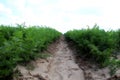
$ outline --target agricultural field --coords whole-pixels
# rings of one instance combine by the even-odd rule
[[[33,60],[39,57],[42,58],[44,58],[43,54],[40,53],[44,50],[48,48],[46,47],[51,43],[57,39],[61,36],[61,33],[59,32],[54,29],[48,27],[40,26],[41,27],[37,26],[26,27],[23,25],[17,25],[17,27],[14,26],[10,26],[0,25],[0,80],[9,80],[12,75],[13,71],[13,70],[19,62],[20,63],[25,63],[31,61],[29,60]]]
[[[80,80],[98,80],[93,78],[92,79],[86,78],[86,74],[84,70],[82,65],[79,66],[79,63],[83,63],[79,61],[80,58],[83,62],[85,65],[84,60],[87,60],[92,65],[94,64],[98,66],[99,70],[103,73],[102,68],[106,68],[105,67],[109,68],[109,77],[105,77],[104,80],[110,80],[107,78],[110,78],[114,76],[116,72],[120,69],[120,57],[117,56],[120,55],[120,28],[119,30],[115,30],[105,31],[104,29],[100,29],[98,25],[96,25],[92,28],[83,29],[77,30],[72,30],[68,31],[64,34],[54,29],[44,26],[30,26],[28,27],[24,25],[19,25],[15,26],[10,26],[0,25],[0,80],[21,80],[19,79],[25,80],[23,79],[27,77],[23,75],[22,76],[15,73],[14,69],[20,64],[22,66],[17,73],[22,74],[22,71],[28,71],[25,75],[29,76],[34,80],[38,79],[39,80],[39,78],[45,80],[73,80],[73,79]],[[31,65],[35,67],[36,68],[32,70],[34,71],[27,70],[26,66],[24,66],[24,64],[28,66],[28,62],[29,64],[32,60],[34,64]],[[51,48],[52,53],[53,52],[54,56],[48,56],[50,55],[43,52],[49,48]],[[100,76],[95,73],[101,80],[103,80],[103,76]],[[71,47],[76,49],[76,51],[72,50]],[[14,75],[18,76],[14,79],[13,79]],[[36,73],[37,74],[32,74],[32,72]],[[77,62],[76,64],[76,60],[78,60],[78,64]],[[52,43],[51,47],[49,45]],[[91,69],[91,71],[96,72]],[[47,77],[45,75],[46,73]],[[37,75],[38,77],[35,76]]]
[[[99,26],[95,25],[92,29],[88,28],[89,29],[73,30],[69,31],[64,34],[68,42],[70,42],[74,43],[76,47],[78,52],[77,51],[77,55],[78,55],[83,58],[87,59],[92,62],[95,63],[97,63],[101,68],[104,67],[109,66],[110,70],[111,70],[110,73],[112,76],[120,67],[120,60],[118,60],[116,55],[119,54],[120,54],[120,30],[112,31],[114,30],[108,31],[106,31],[102,29],[99,29]]]

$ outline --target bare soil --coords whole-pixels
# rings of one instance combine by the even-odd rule
[[[35,67],[34,68],[33,70],[27,70],[26,67],[19,65],[18,64],[17,68],[20,72],[22,76],[18,76],[16,79],[14,76],[14,80],[85,80],[84,78],[84,74],[82,70],[82,69],[79,68],[78,64],[75,63],[75,58],[73,54],[72,49],[71,51],[68,47],[68,45],[63,36],[61,38],[49,47],[47,51],[53,54],[52,55],[52,56],[46,59],[38,59],[35,61],[33,61],[29,64],[31,64]]]
[[[18,69],[18,75],[14,76],[14,80],[120,80],[120,78],[116,78],[116,76],[110,77],[109,73],[109,69],[107,67],[102,69],[98,68],[95,64],[92,64],[88,61],[84,59],[80,58],[76,58],[76,54],[75,56],[76,50],[73,48],[69,48],[75,46],[70,46],[65,39],[63,35],[62,37],[49,46],[47,50],[46,49],[45,54],[46,52],[51,54],[51,57],[49,57],[46,59],[38,59],[27,64],[28,66],[33,68],[33,70],[27,69],[27,67],[20,65],[19,64],[16,68],[17,71]],[[120,77],[120,70],[116,72]]]

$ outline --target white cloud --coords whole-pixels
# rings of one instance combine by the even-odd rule
[[[0,12],[9,13],[4,15],[8,15],[7,16],[6,20],[4,19],[2,22],[6,21],[7,19],[8,23],[9,24],[10,24],[26,22],[26,24],[37,25],[45,25],[53,27],[63,32],[64,32],[70,29],[77,29],[86,28],[86,25],[92,26],[96,23],[102,27],[100,28],[109,29],[115,29],[119,28],[120,24],[120,15],[119,17],[120,12],[119,7],[120,7],[119,3],[120,1],[118,0],[49,0],[51,1],[47,0],[12,0],[8,2],[10,7],[11,6],[13,7],[8,8],[7,5],[0,4]],[[17,12],[12,12],[12,10],[13,9]],[[15,13],[18,13],[17,16]]]
[[[10,9],[6,7],[2,4],[0,2],[0,13],[12,14],[12,13],[11,9]]]
[[[0,24],[10,25],[13,24],[20,23],[20,24],[24,22],[22,18],[19,16],[14,15],[13,13],[14,13],[11,8],[1,3],[0,4]],[[19,7],[21,10],[20,6]],[[13,4],[15,3],[11,3]],[[16,7],[17,7],[18,6],[16,6]],[[15,6],[15,5],[14,5],[14,6]]]

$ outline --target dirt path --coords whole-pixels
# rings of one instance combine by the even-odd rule
[[[58,43],[56,47],[56,50],[53,56],[48,58],[49,59],[44,60],[46,59],[39,59],[30,63],[34,66],[35,66],[34,70],[28,70],[24,67],[19,65],[18,67],[17,65],[18,70],[20,71],[22,76],[17,79],[18,80],[84,80],[84,76],[83,72],[75,62],[75,60],[72,50],[69,49],[68,46],[67,42],[65,41],[64,37],[61,37],[61,38]],[[16,80],[15,78],[14,80]]]

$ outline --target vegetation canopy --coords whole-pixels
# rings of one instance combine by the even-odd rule
[[[113,60],[116,59],[116,53],[117,55],[120,51],[120,30],[115,31],[111,30],[112,31],[106,31],[102,29],[101,28],[100,30],[98,25],[95,25],[94,27],[90,29],[91,28],[78,30],[73,30],[69,31],[64,34],[67,40],[70,41],[74,42],[77,47],[78,52],[78,56],[79,55],[87,59],[92,60],[92,62],[94,62],[98,64],[102,67],[107,66],[110,64],[111,64],[110,67],[111,65],[110,69],[113,69],[114,66],[114,70],[111,71],[116,71],[116,69],[120,68],[120,61],[116,60]],[[113,59],[111,59],[112,57]]]
[[[58,38],[60,37],[61,33],[57,31],[54,29],[48,27],[40,26],[41,27],[37,26],[32,26],[27,28],[26,29],[24,25],[17,25],[17,27],[12,26],[8,26],[0,25],[0,80],[6,80],[10,78],[13,72],[13,70],[16,66],[18,63],[27,62],[34,59],[38,57],[43,57],[43,54],[41,54],[42,51],[46,49],[49,44],[54,41]]]

